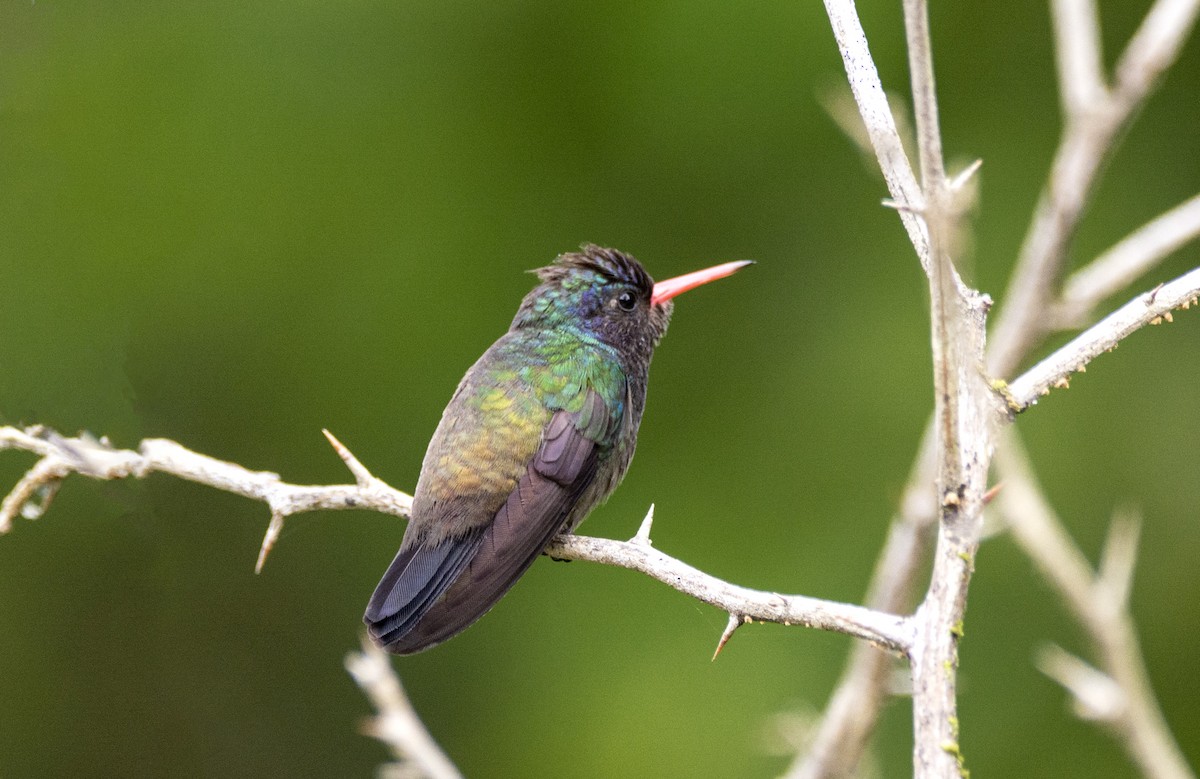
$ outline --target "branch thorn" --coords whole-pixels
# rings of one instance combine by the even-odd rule
[[[741,615],[731,612],[725,630],[720,638],[711,660],[715,661],[736,630],[744,624],[750,623],[752,620],[749,616]]]
[[[1113,722],[1120,716],[1126,705],[1126,697],[1124,691],[1111,677],[1054,644],[1049,644],[1039,652],[1036,661],[1039,670],[1066,689],[1074,698],[1076,714],[1082,719],[1094,721]]]
[[[923,214],[925,210],[924,205],[913,205],[905,203],[889,198],[885,198],[880,202],[884,207],[893,209],[903,213]]]
[[[364,465],[326,428],[321,431],[355,478],[359,486],[367,486],[374,481],[374,477]]]
[[[282,530],[285,518],[284,514],[278,511],[273,511],[271,520],[265,533],[255,568],[255,573],[259,574],[264,566],[266,558],[278,539]]]
[[[950,180],[947,184],[952,191],[960,191],[978,171],[983,163],[982,158],[978,158]]]
[[[651,504],[637,532],[634,537],[630,539],[631,543],[639,544],[647,546],[652,546],[652,542],[650,537],[651,529],[654,517],[654,504]]]
[[[29,520],[37,519],[48,507],[66,474],[62,462],[52,457],[47,456],[38,461],[22,478],[0,504],[0,534],[7,532],[11,528],[12,520],[19,515]]]
[[[1111,606],[1118,608],[1127,607],[1132,584],[1140,535],[1141,519],[1137,511],[1131,508],[1115,511],[1107,536],[1098,568],[1097,584],[1104,589],[1104,594],[1112,599]]]

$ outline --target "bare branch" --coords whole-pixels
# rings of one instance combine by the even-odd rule
[[[860,638],[899,654],[906,654],[912,644],[911,627],[907,619],[860,606],[829,601],[798,595],[789,595],[750,589],[729,583],[702,572],[643,543],[570,535],[557,537],[544,551],[554,559],[583,560],[635,570],[660,581],[685,594],[743,619],[808,627],[842,633]]]
[[[1089,717],[1100,719],[1109,727],[1144,775],[1165,779],[1184,779],[1194,776],[1172,736],[1153,695],[1132,620],[1127,608],[1127,571],[1131,566],[1133,538],[1130,527],[1114,531],[1113,542],[1127,547],[1107,554],[1122,561],[1108,564],[1114,581],[1095,574],[1044,496],[1016,434],[1011,431],[997,450],[996,463],[1006,486],[997,499],[1017,542],[1049,583],[1060,592],[1068,608],[1083,627],[1095,649],[1102,671],[1087,668],[1081,661],[1066,662],[1058,655],[1047,665],[1043,656],[1042,669],[1065,685]],[[1119,695],[1102,681],[1109,678]]]
[[[1117,63],[1115,70],[1114,98],[1121,102],[1123,110],[1132,111],[1146,98],[1178,56],[1183,44],[1189,37],[1200,10],[1200,0],[1156,0]]]
[[[1076,715],[1088,721],[1110,722],[1118,718],[1127,705],[1125,693],[1112,678],[1058,646],[1051,644],[1038,651],[1035,662],[1039,669],[1073,695]]]
[[[1055,48],[1061,98],[1068,118],[1079,118],[1091,107],[1108,96],[1104,79],[1101,52],[1101,41],[1098,14],[1094,0],[1054,0],[1051,4],[1053,26],[1056,42]]]
[[[1104,599],[1123,608],[1128,608],[1136,562],[1141,523],[1141,517],[1136,511],[1129,509],[1114,511],[1097,573],[1097,586],[1105,588]]]
[[[826,7],[853,91],[897,206],[930,279],[931,286],[939,492],[943,497],[941,531],[931,588],[916,618],[917,643],[912,654],[914,679],[915,765],[919,775],[957,775],[962,765],[944,747],[957,742],[953,672],[945,673],[957,663],[955,627],[961,619],[971,568],[990,453],[991,399],[977,367],[982,363],[984,322],[990,301],[961,284],[950,260],[960,211],[957,199],[975,167],[963,174],[955,187],[949,186],[944,171],[926,6],[922,0],[906,0],[904,7],[922,183],[918,188],[899,142],[853,3],[826,0]],[[826,776],[834,764],[853,766],[866,739],[861,724],[872,727],[883,685],[882,665],[859,652],[836,692],[811,757],[795,768],[793,775]],[[849,733],[858,736],[846,750],[832,739]],[[859,702],[867,702],[865,718],[852,716]],[[918,556],[905,549],[907,565]]]
[[[996,376],[1011,375],[1029,349],[1048,333],[1053,324],[1043,314],[1054,299],[1069,247],[1104,163],[1117,147],[1117,142],[1166,69],[1175,61],[1182,43],[1190,34],[1200,0],[1158,0],[1128,45],[1117,65],[1115,88],[1101,92],[1087,90],[1096,97],[1088,106],[1076,106],[1068,111],[1068,121],[1021,252],[994,329],[989,358],[989,371]],[[1083,97],[1082,91],[1070,99]]]
[[[1138,229],[1069,277],[1055,311],[1055,324],[1062,329],[1080,327],[1090,315],[1093,308],[1107,298],[1121,291],[1181,247],[1200,236],[1200,195],[1196,195]]]
[[[923,0],[905,0],[904,5],[905,28],[914,108],[914,118],[917,134],[918,152],[921,174],[921,190],[926,199],[941,192],[945,186],[945,176],[928,19],[927,5]]]
[[[989,299],[961,284],[952,262],[962,210],[946,180],[942,152],[926,0],[904,0],[904,12],[925,206],[922,214],[929,233],[931,265],[931,319],[940,522],[930,586],[914,617],[916,632],[912,656],[914,743],[914,774],[920,777],[957,777],[966,773],[958,743],[957,690],[958,641],[961,636],[966,599],[982,525],[982,508],[991,453],[992,394],[982,379],[983,343]]]
[[[1142,94],[1126,86],[1117,98],[1105,88],[1101,65],[1099,29],[1092,0],[1063,0],[1054,7],[1060,42],[1059,58],[1064,100],[1070,120],[1023,252],[1010,292],[1005,321],[998,327],[989,357],[996,370],[1007,373],[1022,359],[1048,328],[1046,313],[1069,242],[1100,167],[1153,81],[1142,80]],[[925,176],[926,194],[919,193],[896,135],[853,3],[826,0],[826,6],[856,100],[863,116],[895,203],[929,274],[934,274],[927,256],[937,260],[938,249],[928,253],[917,235],[929,235],[910,219],[916,214],[931,222],[928,200],[929,176]],[[789,777],[824,777],[848,774],[861,752],[882,698],[884,664],[879,654],[859,645],[828,706],[810,754],[795,764]],[[895,526],[880,560],[880,571],[893,555],[903,560],[894,570],[916,565],[920,545],[901,543],[895,539],[908,537]],[[914,103],[927,94],[932,109],[932,70],[913,65]],[[955,557],[938,552],[938,561],[964,562],[958,581],[965,586],[972,550],[963,547]],[[910,51],[924,44],[909,23]],[[988,454],[984,445],[974,466],[986,468]],[[1192,21],[1183,14],[1175,13],[1174,24]],[[1130,44],[1130,51],[1150,50],[1155,47]],[[1164,69],[1175,57],[1173,50],[1160,66]],[[936,622],[919,613],[920,625]],[[934,582],[955,579],[934,574]],[[940,153],[921,160],[936,159],[940,166]],[[926,27],[920,15],[918,31]],[[959,361],[960,369],[972,367]]]
[[[840,53],[851,89],[858,106],[892,199],[908,207],[898,209],[903,224],[927,274],[931,273],[927,231],[916,211],[923,207],[923,196],[906,154],[870,51],[853,0],[825,0],[825,6]]]
[[[115,449],[106,442],[87,435],[69,438],[43,427],[37,426],[22,430],[12,427],[0,427],[0,449],[18,449],[38,454],[41,459],[5,499],[0,510],[0,532],[8,531],[11,519],[31,500],[37,487],[61,480],[72,473],[98,479],[143,478],[156,471],[267,503],[272,517],[256,567],[260,569],[287,516],[316,510],[367,509],[407,518],[412,498],[373,477],[358,485],[297,485],[286,483],[275,473],[252,470],[191,451],[168,439],[146,439],[134,450]]]
[[[367,695],[378,714],[363,726],[364,732],[387,745],[398,762],[388,765],[389,776],[436,779],[461,779],[461,774],[427,731],[409,700],[388,656],[364,636],[362,642],[362,652],[350,652],[345,659],[345,667],[358,685]]]
[[[159,471],[267,503],[273,515],[262,548],[270,549],[286,516],[311,510],[361,508],[407,517],[411,507],[411,497],[385,484],[354,460],[361,485],[306,486],[283,483],[275,473],[251,471],[240,466],[198,454],[166,439],[146,439],[136,451],[115,449],[89,437],[65,438],[43,427],[24,431],[4,426],[0,430],[0,449],[12,448],[32,451],[43,456],[39,466],[49,479],[60,479],[72,472],[98,479],[141,477]],[[754,620],[802,625],[854,635],[899,653],[906,653],[911,643],[906,619],[853,605],[747,589],[719,580],[656,550],[650,545],[651,509],[633,540],[626,542],[575,536],[560,537],[545,550],[554,558],[587,560],[638,570],[704,602]],[[28,499],[32,491],[28,475],[3,504],[15,506]]]
[[[867,644],[858,644],[854,649],[805,754],[799,756],[785,775],[786,779],[828,779],[853,775],[876,724],[888,691],[889,681],[895,666],[894,659]],[[866,602],[872,608],[890,613],[903,613],[911,607],[912,593],[932,528],[937,518],[937,507],[932,486],[935,468],[932,429],[928,428],[900,505],[900,511],[893,521],[873,575]]]
[[[1053,387],[1066,388],[1072,373],[1083,371],[1088,363],[1100,354],[1114,349],[1124,338],[1147,324],[1157,324],[1173,321],[1172,310],[1190,308],[1200,300],[1200,267],[1133,299],[1037,364],[1006,387],[1011,412],[1019,412],[1034,404]]]

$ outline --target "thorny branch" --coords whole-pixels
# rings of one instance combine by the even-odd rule
[[[903,143],[867,43],[866,37],[852,0],[825,0],[825,6],[843,62],[849,85],[860,112],[893,201],[901,206],[898,211],[903,224],[927,274],[932,273],[929,256],[928,236],[925,224],[917,215],[923,201],[921,189],[904,150]]]
[[[1196,195],[1151,221],[1122,240],[1084,267],[1072,274],[1065,282],[1061,297],[1055,307],[1053,317],[1058,328],[1072,329],[1086,325],[1093,309],[1107,298],[1120,292],[1180,248],[1200,236],[1200,195]]]
[[[286,517],[307,511],[351,508],[375,510],[407,518],[412,498],[377,479],[338,441],[326,431],[326,435],[358,480],[356,484],[320,486],[284,483],[277,474],[250,470],[191,451],[174,442],[161,439],[147,439],[135,450],[121,450],[87,436],[67,438],[49,429],[0,427],[0,449],[19,449],[36,453],[41,457],[4,501],[4,513],[0,514],[0,532],[10,529],[12,520],[40,487],[59,483],[72,473],[99,479],[142,478],[158,471],[264,502],[270,507],[272,518],[256,569],[260,569]],[[752,590],[717,579],[653,548],[649,537],[651,513],[635,537],[627,542],[578,536],[559,537],[546,552],[559,559],[584,560],[637,570],[703,602],[713,605],[745,622],[757,621],[806,626],[849,634],[897,653],[906,654],[912,641],[906,619],[867,608],[802,596]]]
[[[1098,65],[1099,39],[1094,6],[1087,0],[1055,0],[1055,31],[1058,50],[1073,53],[1060,56],[1060,90],[1065,100],[1065,127],[1050,172],[1020,254],[993,331],[994,346],[989,351],[989,368],[993,375],[1006,376],[1055,325],[1045,314],[1055,298],[1074,234],[1107,159],[1112,155],[1122,134],[1167,69],[1174,62],[1195,21],[1200,2],[1193,0],[1157,0],[1117,63],[1114,87],[1104,87],[1102,75],[1094,72]],[[1090,16],[1094,21],[1081,23]]]
[[[1200,217],[1193,199],[1145,226],[1073,277],[1055,305],[1056,316],[1045,316],[1072,236],[1098,174],[1120,135],[1161,76],[1173,62],[1196,17],[1197,0],[1159,0],[1122,57],[1115,90],[1108,90],[1102,72],[1098,18],[1093,0],[1053,0],[1060,80],[1068,123],[1048,183],[1007,296],[1004,317],[991,340],[988,363],[1000,372],[1011,371],[1046,333],[1069,324],[1076,326],[1099,301],[1113,294],[1200,232]],[[888,185],[926,272],[931,272],[926,232],[913,226],[914,205],[923,203],[900,143],[852,1],[826,0],[825,5],[856,102]],[[884,659],[863,646],[857,648],[823,716],[812,749],[787,776],[809,779],[849,775],[862,752],[882,702],[887,678]],[[1013,411],[1026,407],[1049,386],[1063,386],[1077,356],[1094,357],[1097,352],[1087,344],[1115,342],[1146,322],[1170,321],[1171,301],[1147,295],[1151,309],[1161,304],[1160,320],[1153,315],[1114,328],[1102,323],[1017,382],[1020,399],[1002,391]],[[913,542],[913,519],[903,514],[894,521],[872,581],[872,593],[880,583],[891,582],[898,588],[893,602],[904,603],[923,545]],[[910,495],[932,482],[932,467],[915,466],[905,494]],[[932,79],[925,81],[914,67],[914,102],[932,91]],[[927,435],[916,462],[929,464],[934,449]],[[1182,308],[1193,296],[1185,294],[1173,302]],[[1169,295],[1189,286],[1186,281],[1167,291]],[[933,511],[926,508],[925,523],[932,520]]]
[[[287,484],[275,473],[252,470],[191,451],[168,439],[144,439],[136,451],[113,448],[105,439],[97,439],[87,434],[69,438],[39,425],[23,430],[0,426],[0,450],[15,449],[35,453],[41,458],[0,505],[0,534],[8,531],[17,514],[38,516],[46,507],[53,492],[70,472],[99,479],[143,478],[155,472],[171,475],[266,503],[271,511],[271,521],[264,538],[255,570],[260,570],[288,516],[309,511],[365,508],[406,518],[411,507],[411,497],[372,477],[326,430],[326,435],[358,480],[357,484],[323,486]],[[30,500],[39,492],[44,494],[41,505],[31,508]]]
[[[906,618],[855,605],[831,602],[799,595],[786,595],[749,589],[719,580],[655,549],[646,541],[636,538],[626,542],[572,535],[558,538],[545,551],[554,558],[592,561],[639,571],[705,603],[718,607],[730,614],[734,625],[756,621],[798,625],[852,635],[899,654],[907,654],[912,642],[911,629]]]
[[[383,768],[383,775],[396,778],[461,779],[461,774],[430,735],[408,698],[388,656],[364,636],[362,643],[362,651],[349,653],[344,660],[347,670],[378,711],[378,715],[364,724],[364,732],[386,744],[392,752],[396,762]]]
[[[1088,362],[1101,354],[1113,350],[1126,337],[1147,324],[1156,325],[1173,321],[1173,310],[1185,310],[1200,303],[1200,267],[1137,296],[1065,345],[1038,363],[1007,387],[1010,410],[1015,412],[1023,410],[1036,403],[1040,396],[1047,395],[1052,387],[1064,388],[1068,386],[1070,374],[1084,371]]]
[[[990,300],[961,283],[952,262],[961,210],[954,190],[948,185],[943,162],[927,5],[925,0],[904,0],[904,11],[923,198],[922,217],[928,229],[932,272],[930,281],[935,433],[937,457],[938,534],[929,589],[915,615],[916,641],[910,656],[913,683],[914,773],[921,777],[957,777],[963,772],[962,754],[958,746],[957,688],[958,643],[980,530],[995,420],[992,395],[977,367],[982,364],[984,331]]]
[[[894,659],[865,644],[858,644],[853,648],[851,657],[809,745],[806,753],[800,754],[785,775],[786,779],[816,779],[829,776],[851,776],[873,732],[888,691],[888,682],[894,667]],[[914,466],[872,577],[866,600],[869,607],[889,613],[906,613],[911,607],[911,598],[937,512],[933,491],[929,489],[934,473],[932,427],[926,430],[920,456]]]
[[[16,516],[35,519],[47,510],[54,493],[71,473],[97,479],[143,478],[157,471],[263,502],[270,508],[271,518],[255,568],[260,570],[287,517],[307,511],[358,508],[408,517],[412,498],[379,480],[327,430],[325,434],[356,479],[355,485],[290,485],[274,473],[251,470],[203,455],[164,439],[145,439],[136,450],[120,449],[86,434],[68,438],[40,425],[25,430],[0,426],[0,448],[32,452],[40,458],[0,504],[0,533],[9,531]],[[559,537],[546,551],[557,558],[592,561],[636,570],[730,614],[730,622],[717,647],[718,653],[738,626],[754,621],[799,625],[846,633],[903,656],[912,644],[911,626],[906,618],[867,608],[806,597],[753,590],[719,580],[659,551],[650,544],[653,507],[635,536],[627,542],[576,536]],[[406,776],[457,777],[457,771],[422,726],[386,656],[369,645],[362,654],[349,655],[346,665],[380,713],[366,731],[389,745],[401,763],[396,769]]]

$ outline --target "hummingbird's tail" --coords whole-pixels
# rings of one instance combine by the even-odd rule
[[[533,563],[553,537],[563,530],[579,493],[591,479],[580,484],[562,485],[531,467],[490,524],[467,535],[428,546],[415,545],[410,549],[401,548],[370,600],[364,618],[373,641],[393,654],[411,654],[431,648],[462,631],[491,609]]]
[[[408,548],[402,546],[371,597],[364,618],[373,639],[389,651],[400,654],[413,652],[425,647],[406,649],[403,639],[458,577],[476,553],[483,536],[481,528],[462,537],[446,539],[432,547],[416,544]]]

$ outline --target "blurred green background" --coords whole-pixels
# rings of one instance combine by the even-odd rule
[[[657,504],[656,545],[711,573],[751,587],[859,601],[931,405],[925,283],[879,179],[820,107],[844,80],[825,16],[818,2],[166,3],[25,1],[0,4],[0,422],[106,434],[122,446],[156,435],[302,483],[349,479],[319,432],[331,428],[379,477],[411,490],[428,439],[461,373],[507,325],[537,266],[587,240],[632,251],[660,278],[732,258],[757,258],[753,270],[683,298],[657,359],[637,459],[622,489],[583,526],[590,535],[630,537],[650,502]],[[268,516],[264,506],[167,477],[136,483],[67,482],[49,513],[0,539],[0,776],[366,776],[387,754],[355,730],[370,708],[341,665],[358,642],[361,609],[403,534],[400,520],[367,513],[320,513],[292,519],[261,576],[251,570]],[[470,777],[771,776],[783,769],[778,721],[824,706],[851,643],[843,637],[769,625],[743,629],[716,663],[708,661],[726,616],[627,570],[541,561],[486,619],[444,647],[396,663],[426,724]],[[1200,484],[1193,447],[1200,436],[1200,322],[1182,313],[1173,325],[1138,334],[1019,421],[1049,493],[1093,559],[1114,505],[1135,504],[1147,517],[1133,603],[1153,681],[1189,760],[1200,763],[1197,656],[1200,639]],[[935,4],[933,24],[947,154],[956,165],[982,156],[982,193],[970,263],[974,282],[999,299],[1060,130],[1047,11],[1043,3]],[[1108,737],[1071,717],[1063,692],[1032,667],[1031,656],[1047,640],[1083,651],[1081,636],[1011,541],[1001,536],[981,549],[962,652],[962,741],[969,766],[982,776],[1125,777],[1133,772]],[[1196,191],[1200,176],[1200,52],[1194,40],[1113,161],[1076,244],[1076,264]],[[885,83],[901,93],[908,87],[897,2],[859,3]],[[884,777],[910,773],[910,704],[889,706],[872,757]],[[1110,62],[1149,3],[1106,2],[1101,10]],[[1194,245],[1138,284],[1141,291],[1198,263]],[[14,452],[0,454],[0,484],[11,485],[34,460]]]

